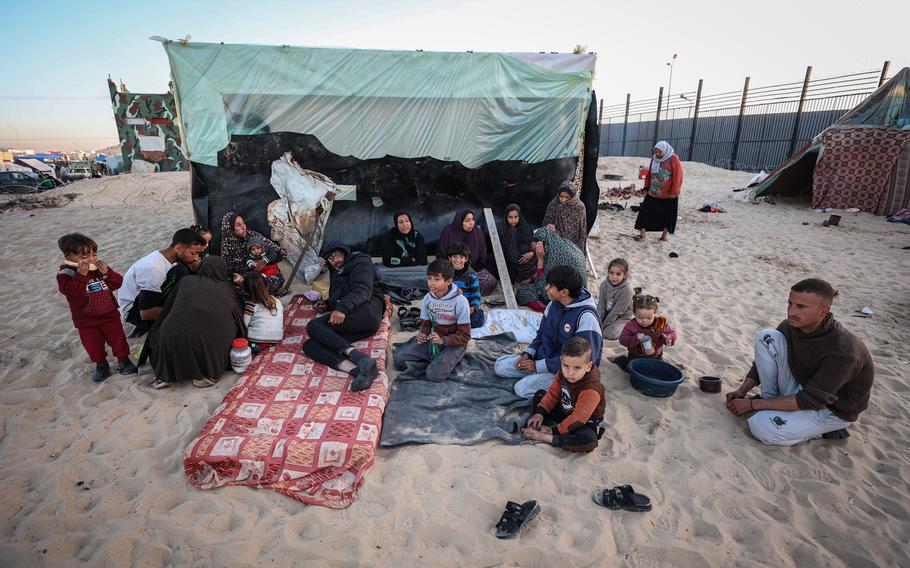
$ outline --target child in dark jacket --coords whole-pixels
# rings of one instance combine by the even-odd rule
[[[73,322],[78,332],[83,346],[96,368],[92,376],[93,382],[101,382],[111,375],[105,345],[110,345],[113,353],[119,362],[119,373],[125,375],[137,373],[137,369],[129,357],[129,347],[121,321],[117,302],[113,292],[122,285],[123,277],[97,257],[97,244],[87,236],[77,233],[65,235],[57,241],[65,260],[57,274],[58,289],[68,300]]]
[[[277,276],[279,272],[278,262],[274,259],[280,256],[276,251],[271,251],[267,250],[267,243],[261,238],[254,235],[249,238],[247,242],[248,257],[246,263],[249,270],[258,272],[266,276]]]
[[[482,295],[480,289],[480,284],[477,274],[470,264],[470,251],[466,243],[458,242],[449,246],[449,260],[454,268],[453,282],[461,291],[470,306],[470,322],[471,328],[479,328],[484,324],[485,315],[481,307]]]
[[[468,303],[457,286],[453,284],[454,269],[451,263],[444,259],[436,259],[427,268],[429,293],[423,297],[420,317],[421,323],[418,335],[393,352],[396,369],[403,371],[407,362],[425,362],[429,364],[426,370],[427,380],[439,382],[446,380],[466,353],[466,347],[471,337]]]
[[[532,415],[522,432],[526,438],[544,442],[571,452],[590,452],[596,448],[602,431],[600,425],[603,419],[605,410],[604,388],[600,381],[599,369],[593,365],[591,346],[584,338],[573,337],[564,344],[561,353],[561,367],[547,391],[540,390],[534,396],[531,407]]]
[[[620,344],[628,348],[628,355],[615,358],[613,362],[626,371],[629,362],[634,359],[643,358],[662,359],[664,348],[672,346],[676,343],[677,333],[669,325],[666,317],[657,315],[659,303],[659,298],[646,295],[638,295],[633,300],[633,312],[634,318],[625,325],[619,339]]]

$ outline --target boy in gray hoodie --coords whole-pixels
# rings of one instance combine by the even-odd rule
[[[427,277],[429,292],[422,300],[420,318],[421,322],[418,334],[399,348],[395,349],[393,355],[396,368],[400,371],[404,370],[407,362],[429,362],[426,372],[427,380],[438,382],[446,380],[465,354],[467,344],[471,337],[470,314],[469,303],[458,287],[453,284],[454,268],[450,261],[438,258],[427,266]]]
[[[621,258],[615,258],[609,263],[607,277],[600,285],[598,298],[597,311],[604,340],[614,340],[618,339],[626,323],[633,318],[633,301],[634,291],[628,279],[629,265],[627,261]]]

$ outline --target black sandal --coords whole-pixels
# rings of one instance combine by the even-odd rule
[[[401,331],[406,331],[406,322],[407,324],[409,310],[408,307],[402,306],[398,308],[397,313],[399,319]]]
[[[540,512],[540,508],[538,504],[535,500],[529,500],[522,504],[508,501],[505,510],[496,526],[496,538],[505,539],[514,537],[524,525],[533,518]]]
[[[594,503],[612,510],[617,510],[621,509],[630,511],[641,512],[645,512],[650,511],[652,507],[650,499],[646,496],[636,493],[630,485],[624,485],[609,489],[597,490],[593,496]]]

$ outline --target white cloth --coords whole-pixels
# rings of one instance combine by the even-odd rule
[[[514,391],[516,395],[530,400],[538,390],[547,390],[552,383],[555,377],[554,373],[546,372],[531,372],[518,370],[515,366],[521,355],[505,355],[498,358],[494,365],[494,373],[498,376],[504,378],[521,378],[514,386]]]
[[[761,442],[771,445],[791,446],[809,440],[821,437],[822,434],[848,427],[850,423],[836,416],[827,408],[819,410],[809,410],[787,411],[765,410],[757,412],[747,420],[753,436]],[[759,332],[755,342],[755,364],[760,378],[762,395],[764,399],[792,396],[800,392],[803,388],[789,369],[788,358],[788,346],[784,334],[774,329],[766,329]]]
[[[650,168],[652,174],[657,174],[660,169],[660,165],[670,159],[675,153],[671,145],[667,142],[662,140],[657,143],[654,148],[662,151],[662,155],[661,158],[657,158],[652,151],[652,158]]]
[[[275,310],[273,314],[264,304],[247,302],[244,311],[244,318],[247,328],[247,339],[252,342],[269,343],[277,343],[283,340],[284,332],[283,306],[279,299],[273,298],[275,302]]]
[[[530,343],[534,340],[544,314],[528,310],[514,309],[494,309],[487,313],[484,325],[471,331],[472,338],[480,338],[507,332],[513,332],[518,343]]]
[[[160,292],[168,270],[174,265],[158,251],[153,251],[135,262],[127,271],[123,278],[123,283],[118,292],[118,301],[122,319],[126,316],[140,292],[144,290],[155,292]]]

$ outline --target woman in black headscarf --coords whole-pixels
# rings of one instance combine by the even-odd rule
[[[506,207],[504,219],[497,222],[499,238],[508,269],[509,275],[513,282],[523,282],[529,279],[534,273],[536,269],[535,256],[531,246],[533,229],[526,221],[519,206],[513,203]]]
[[[402,210],[395,213],[394,218],[394,226],[383,236],[382,249],[383,265],[391,268],[421,266],[427,265],[427,258],[426,247],[424,238],[414,227],[410,213]]]
[[[230,364],[231,342],[235,337],[245,337],[246,331],[241,311],[235,300],[226,262],[219,256],[209,256],[202,261],[197,274],[184,277],[165,305],[150,331],[140,358],[140,364],[148,357],[157,377],[150,386],[156,389],[164,388],[176,382],[192,381],[195,387],[213,386]]]

